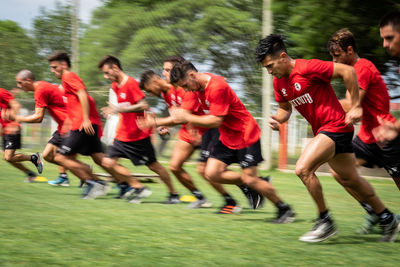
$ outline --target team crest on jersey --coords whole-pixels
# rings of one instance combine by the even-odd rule
[[[281,91],[283,95],[283,96],[287,96],[287,93],[285,88],[282,88]]]
[[[301,85],[300,84],[296,82],[294,85],[295,89],[298,91],[302,90],[301,89]]]
[[[126,99],[126,93],[120,93],[120,97],[123,99]]]

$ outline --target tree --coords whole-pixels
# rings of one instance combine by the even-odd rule
[[[138,79],[141,73],[148,68],[160,70],[164,58],[171,55],[180,54],[186,58],[193,61],[201,71],[208,71],[225,76],[236,91],[241,88],[240,93],[248,98],[244,101],[253,103],[257,110],[261,107],[260,86],[261,69],[253,59],[253,52],[261,32],[261,0],[252,0],[243,1],[235,0],[206,0],[200,1],[192,0],[154,1],[105,1],[105,5],[94,12],[92,20],[82,40],[81,73],[90,86],[100,86],[108,84],[103,78],[96,65],[103,55],[111,54],[120,58],[126,71]]]
[[[29,69],[37,73],[41,73],[42,69],[37,52],[37,48],[34,44],[34,40],[26,34],[25,30],[22,28],[15,22],[9,20],[5,21],[0,21],[0,75],[1,87],[9,89],[16,87],[15,76],[21,69]]]

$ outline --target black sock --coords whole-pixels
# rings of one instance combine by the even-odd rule
[[[224,200],[225,198],[226,205],[235,206],[236,206],[237,203],[236,202],[228,193],[224,194],[223,195]]]
[[[329,219],[330,221],[330,217],[329,210],[327,210],[325,211],[320,213],[319,215],[319,219]]]
[[[177,197],[180,195],[176,193],[170,193],[170,196],[173,197]]]
[[[196,189],[192,191],[192,194],[199,200],[205,199],[204,198],[204,197],[202,193]]]
[[[360,202],[360,204],[368,214],[373,215],[371,214],[375,214],[374,210],[372,208],[369,204],[362,202]]]
[[[384,211],[376,215],[380,216],[379,217],[379,220],[380,224],[385,224],[383,225],[390,223],[393,219],[394,218],[392,213],[387,209],[384,210]]]
[[[66,173],[60,173],[59,175],[61,178],[68,179],[68,177]]]
[[[276,204],[274,205],[280,210],[286,210],[290,208],[289,205],[281,201]]]

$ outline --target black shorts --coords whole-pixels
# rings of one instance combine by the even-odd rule
[[[98,125],[92,125],[95,131],[94,135],[90,135],[86,134],[84,130],[76,130],[70,131],[67,135],[63,140],[61,147],[58,148],[57,152],[63,155],[76,154],[78,153],[82,155],[91,155],[91,154],[103,152],[103,148],[100,139],[98,135]]]
[[[156,162],[156,158],[154,149],[149,136],[146,138],[141,140],[130,142],[124,142],[114,139],[113,144],[109,148],[108,157],[113,158],[126,158],[131,160],[134,165],[149,165]]]
[[[61,146],[63,142],[63,137],[61,137],[61,136],[57,130],[51,135],[53,136],[49,139],[48,143],[52,144],[58,147],[62,147]]]
[[[203,162],[207,162],[207,161],[210,156],[213,149],[219,140],[220,133],[219,132],[218,128],[212,128],[203,133],[201,142],[201,146],[200,157],[198,161]]]
[[[381,168],[382,167],[394,178],[400,178],[400,134],[397,138],[388,143],[385,147],[381,148],[375,143],[368,144],[364,143],[357,135],[353,140],[353,147],[356,157],[367,161],[363,166],[368,168],[372,168],[376,166]]]
[[[20,149],[21,147],[21,134],[5,134],[7,135],[3,135],[3,148],[4,150],[8,149],[13,150]]]
[[[215,147],[211,153],[210,157],[215,158],[229,165],[233,163],[239,163],[242,169],[244,169],[249,167],[256,166],[263,161],[261,150],[260,140],[246,148],[236,150],[228,148],[219,140]]]
[[[340,133],[336,133],[324,131],[323,131],[318,132],[324,134],[327,136],[332,139],[335,143],[335,155],[342,153],[353,153],[352,141],[354,133],[352,130],[352,132]]]

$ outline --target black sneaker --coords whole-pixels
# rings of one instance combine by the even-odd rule
[[[261,207],[263,204],[265,200],[263,195],[260,194],[256,191],[244,184],[239,186],[238,186],[246,197],[248,199],[249,207],[253,209],[257,209]]]
[[[242,208],[239,206],[226,205],[222,207],[221,208],[217,213],[218,214],[239,214],[241,212]]]
[[[319,242],[321,242],[337,234],[337,230],[335,225],[331,219],[330,218],[326,218],[324,219],[318,219],[313,227],[311,231],[308,232],[299,238],[300,241],[312,243]]]
[[[380,224],[381,229],[382,227],[382,233],[383,231],[382,237],[377,241],[384,242],[395,242],[397,238],[397,236],[400,230],[400,222],[397,215],[393,214],[393,219],[390,223],[386,224]]]
[[[278,209],[276,218],[271,221],[272,223],[279,224],[292,223],[295,219],[295,213],[291,210],[290,206],[286,205],[288,206],[285,208]]]
[[[177,204],[181,203],[179,195],[175,194],[177,195],[174,195],[170,194],[167,199],[167,200],[162,203],[167,204]]]
[[[31,155],[31,162],[35,165],[37,169],[39,174],[41,174],[43,170],[43,162],[41,156],[39,152],[36,153]]]

